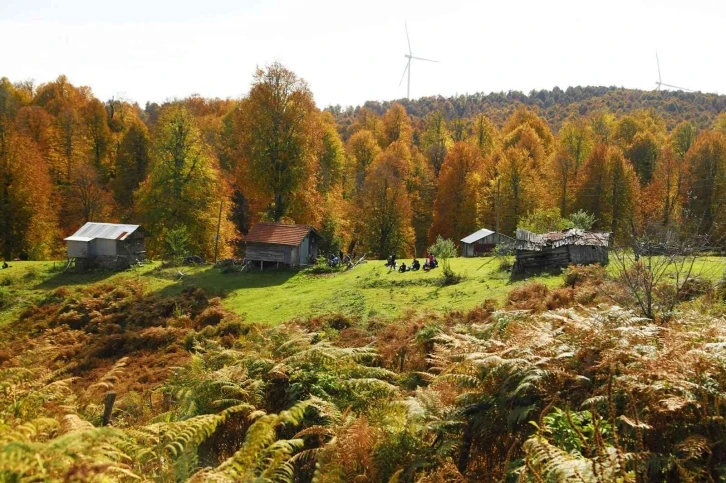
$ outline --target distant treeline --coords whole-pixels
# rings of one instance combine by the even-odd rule
[[[654,228],[666,232],[685,228],[694,233],[724,235],[726,186],[726,97],[709,94],[594,87],[471,95],[453,98],[433,97],[387,103],[369,102],[359,108],[316,107],[308,84],[280,64],[257,71],[248,95],[238,100],[205,99],[198,96],[143,107],[121,99],[98,100],[89,87],[75,86],[64,76],[43,85],[0,79],[0,256],[41,258],[63,254],[62,239],[87,221],[121,221],[139,223],[154,235],[149,247],[153,255],[176,256],[188,253],[212,254],[220,210],[222,255],[244,254],[244,234],[259,220],[302,223],[317,226],[326,237],[325,250],[387,255],[421,253],[438,235],[457,240],[484,226],[511,235],[518,226],[554,230],[575,212],[595,221],[592,228],[613,232],[617,243]]]

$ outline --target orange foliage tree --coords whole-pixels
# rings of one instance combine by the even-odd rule
[[[433,222],[429,231],[429,242],[433,243],[439,235],[443,237],[457,241],[476,230],[478,217],[478,202],[480,195],[482,179],[482,160],[477,148],[467,142],[458,142],[451,147],[447,154],[438,179],[438,189],[433,212]]]
[[[379,155],[368,168],[360,198],[360,206],[358,215],[360,240],[367,251],[380,257],[385,257],[392,254],[398,255],[409,254],[414,243],[414,233],[412,225],[412,209],[406,181],[411,172],[411,157],[408,149],[402,142],[395,142]]]

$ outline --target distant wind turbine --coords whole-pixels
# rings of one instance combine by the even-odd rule
[[[399,88],[407,72],[408,74],[407,87],[407,98],[410,99],[411,70],[411,63],[412,59],[437,63],[439,63],[439,61],[418,57],[413,56],[411,47],[410,40],[407,28],[407,24],[405,23],[406,32],[409,51],[409,53],[404,55],[408,60],[399,84]]]
[[[661,87],[666,87],[670,88],[684,91],[689,92],[694,92],[693,90],[689,89],[668,84],[662,83],[661,73],[660,69],[658,55],[656,51],[656,58],[658,70],[658,81],[655,82],[657,86],[656,90],[661,90]]]

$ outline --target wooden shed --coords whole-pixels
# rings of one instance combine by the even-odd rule
[[[581,265],[599,263],[604,265],[608,263],[608,250],[610,238],[610,233],[602,232],[589,232],[578,229],[572,229],[542,234],[537,234],[518,228],[516,234],[515,249],[516,261],[513,269],[514,273],[523,273],[540,271],[563,267],[573,264]]]
[[[245,237],[246,247],[246,254],[245,259],[248,261],[259,262],[263,267],[265,263],[283,264],[291,267],[302,267],[312,264],[317,258],[320,244],[322,237],[313,226],[273,223],[257,223]]]
[[[475,232],[460,240],[461,244],[461,253],[462,257],[473,257],[488,253],[494,250],[497,245],[503,244],[514,245],[514,239],[508,236],[484,228]]]
[[[146,257],[145,242],[148,232],[138,225],[88,222],[72,235],[64,239],[66,241],[69,263],[75,263],[78,267],[89,268],[95,266],[107,268],[124,268],[138,260],[144,260]]]

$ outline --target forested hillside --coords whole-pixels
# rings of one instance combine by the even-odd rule
[[[439,235],[456,240],[484,226],[512,235],[517,226],[555,230],[574,212],[594,217],[594,228],[614,232],[616,243],[648,229],[682,227],[720,238],[723,234],[723,204],[726,194],[726,97],[708,94],[592,87],[533,92],[528,96],[517,92],[368,104],[361,108],[319,108],[306,82],[277,63],[257,72],[247,95],[234,101],[193,97],[142,107],[122,99],[96,99],[90,87],[74,85],[64,75],[46,84],[0,80],[0,256],[40,259],[62,254],[62,239],[87,221],[122,221],[140,223],[154,235],[149,248],[154,257],[190,253],[208,256],[213,252],[217,218],[222,211],[222,255],[243,254],[240,242],[251,225],[262,219],[316,225],[326,237],[328,249],[377,255],[421,253]]]
[[[563,90],[558,87],[548,90],[532,91],[528,94],[516,91],[485,94],[479,93],[447,97],[427,97],[411,100],[404,99],[396,101],[404,106],[411,117],[421,119],[434,112],[441,111],[447,119],[468,118],[484,113],[500,128],[519,105],[523,105],[536,110],[556,132],[568,118],[605,110],[619,116],[639,110],[655,110],[664,120],[669,130],[682,121],[687,121],[702,129],[711,127],[715,119],[726,107],[726,96],[707,93],[675,91],[647,91],[612,87],[576,86]],[[353,123],[357,109],[332,106],[327,108],[339,118],[343,131]],[[362,105],[381,115],[394,103],[370,101]]]

